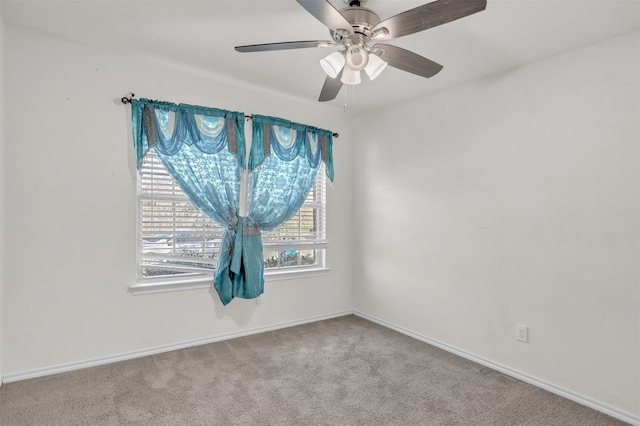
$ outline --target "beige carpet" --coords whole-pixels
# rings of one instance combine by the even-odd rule
[[[608,416],[354,316],[339,318],[118,363],[3,385],[0,389],[0,425],[33,425],[485,425],[604,426],[625,424]]]

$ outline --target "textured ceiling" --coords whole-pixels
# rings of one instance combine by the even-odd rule
[[[317,99],[325,77],[318,60],[330,53],[330,49],[301,49],[275,52],[239,53],[233,49],[235,45],[304,40],[324,40],[330,37],[327,29],[293,0],[224,1],[150,0],[109,1],[95,0],[71,1],[2,0],[0,13],[5,24],[53,36],[121,54],[174,63],[186,68],[260,86],[305,99]],[[348,92],[350,111],[358,112],[380,108],[461,83],[504,72],[550,56],[640,29],[640,0],[488,0],[487,10],[447,24],[388,42],[417,53],[445,66],[434,78],[426,79],[389,67],[373,83],[363,77],[363,83]],[[383,19],[425,3],[421,0],[370,0],[366,5]],[[327,104],[341,109],[345,101],[344,87],[336,99]],[[340,0],[330,0],[338,9],[347,6]]]

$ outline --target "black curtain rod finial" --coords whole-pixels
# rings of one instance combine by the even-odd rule
[[[130,104],[133,97],[135,97],[135,94],[131,92],[130,97],[126,97],[126,96],[121,98],[121,102],[124,104]]]

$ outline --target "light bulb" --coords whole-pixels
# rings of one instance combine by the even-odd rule
[[[355,71],[359,71],[363,69],[367,66],[369,59],[369,53],[362,47],[358,45],[354,45],[349,48],[346,53],[345,58],[347,67]]]

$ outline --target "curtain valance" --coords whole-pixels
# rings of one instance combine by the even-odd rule
[[[244,113],[220,109],[150,100],[144,99],[131,99],[134,138],[136,142],[136,156],[138,169],[140,167],[145,154],[151,148],[155,148],[158,153],[167,156],[172,156],[179,153],[184,143],[206,154],[214,154],[226,147],[230,153],[236,154],[239,165],[244,168],[246,155],[244,132]]]
[[[327,176],[333,181],[333,155],[332,151],[333,135],[331,131],[278,118],[258,115],[253,114],[253,133],[251,150],[249,158],[249,169],[252,170],[261,165],[270,154],[274,154],[282,161],[289,162],[294,160],[298,157],[303,157],[309,162],[309,166],[313,169],[317,168],[321,159],[324,163]]]

